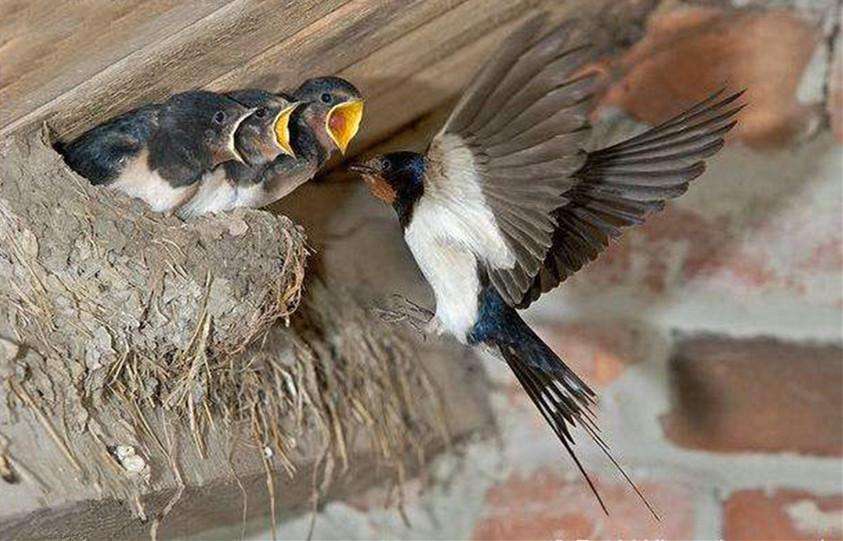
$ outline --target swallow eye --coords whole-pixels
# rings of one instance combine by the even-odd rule
[[[262,107],[257,110],[254,114],[256,118],[263,118],[267,115],[267,110],[263,107]]]
[[[216,124],[221,124],[226,120],[226,116],[225,112],[221,111],[217,111],[214,115],[213,120]]]
[[[328,93],[323,93],[320,98],[323,103],[327,104],[331,103],[332,99],[331,95]]]

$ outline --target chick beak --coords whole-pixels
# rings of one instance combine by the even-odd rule
[[[359,99],[355,99],[336,105],[330,110],[326,119],[326,130],[335,144],[342,154],[345,154],[347,147],[358,131],[363,115],[363,100]]]
[[[237,130],[244,120],[256,111],[255,107],[250,109],[246,109],[244,113],[235,120],[232,124],[227,144],[225,149],[226,159],[222,160],[223,161],[233,160],[245,164],[247,163],[239,151],[236,146],[236,134]]]
[[[301,105],[301,102],[295,102],[286,108],[280,111],[275,120],[273,126],[276,142],[280,149],[286,154],[295,158],[295,153],[292,147],[290,137],[289,124],[292,113]]]

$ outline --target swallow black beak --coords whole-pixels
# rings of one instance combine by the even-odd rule
[[[377,169],[369,165],[364,162],[354,162],[348,166],[348,170],[362,175],[374,175],[378,173]]]

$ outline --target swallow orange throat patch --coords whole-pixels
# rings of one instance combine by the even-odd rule
[[[372,194],[386,203],[392,205],[397,196],[395,189],[385,180],[383,178],[375,177],[371,177],[369,183]]]

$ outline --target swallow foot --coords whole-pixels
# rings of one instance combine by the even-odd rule
[[[424,331],[427,335],[434,336],[440,336],[444,334],[445,330],[440,320],[434,314],[427,322],[424,327]]]
[[[424,338],[428,336],[441,334],[440,326],[434,312],[401,295],[395,294],[392,297],[392,302],[390,307],[375,307],[374,312],[379,319],[384,322],[392,325],[399,324],[407,324],[414,330]]]

